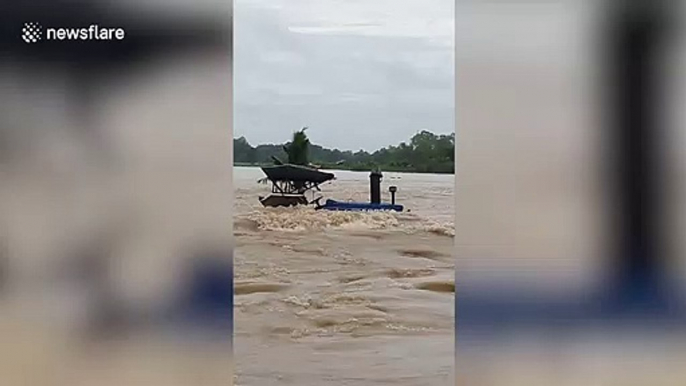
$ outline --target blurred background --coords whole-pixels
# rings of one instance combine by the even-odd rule
[[[686,313],[684,309],[684,218],[684,100],[685,92],[684,9],[681,2],[643,1],[458,1],[456,8],[456,326],[456,385],[678,385],[686,380],[683,368]]]
[[[0,309],[0,372],[3,385],[222,385],[231,384],[232,262],[231,176],[232,74],[232,3],[213,1],[177,2],[145,1],[118,2],[98,1],[59,1],[5,2],[0,13]],[[26,22],[39,22],[43,28],[86,28],[91,25],[125,29],[125,39],[117,41],[92,40],[24,42],[20,35]]]

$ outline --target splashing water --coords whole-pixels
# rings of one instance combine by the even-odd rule
[[[344,212],[315,210],[311,207],[263,208],[256,197],[267,194],[268,187],[254,183],[261,175],[260,170],[235,168],[236,191],[234,231],[237,243],[234,256],[236,299],[234,315],[238,379],[263,384],[262,380],[279,376],[301,385],[321,385],[323,373],[329,379],[342,379],[375,373],[382,384],[415,385],[417,373],[431,385],[447,385],[445,373],[453,366],[454,289],[453,224],[453,177],[403,174],[401,178],[385,184],[398,184],[398,201],[412,212]],[[337,181],[321,188],[323,196],[340,200],[368,201],[368,173],[336,171]],[[245,362],[240,358],[261,358]],[[381,200],[390,201],[386,194]],[[418,357],[415,352],[426,353]]]
[[[366,229],[384,229],[398,227],[400,224],[397,218],[387,212],[349,212],[327,211],[318,211],[310,207],[293,207],[289,208],[265,208],[261,210],[256,210],[249,214],[246,218],[253,222],[258,230],[267,231],[304,231],[323,230],[329,228]]]

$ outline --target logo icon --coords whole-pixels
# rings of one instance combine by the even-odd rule
[[[42,39],[42,28],[40,24],[36,22],[27,22],[29,23],[24,23],[24,27],[22,29],[22,36],[23,40],[27,43],[35,43]]]

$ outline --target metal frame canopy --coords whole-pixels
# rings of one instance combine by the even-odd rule
[[[261,167],[270,182],[272,182],[272,193],[285,194],[303,194],[307,191],[313,189],[318,189],[321,184],[335,179],[334,174],[320,171],[315,169],[297,165],[281,165]]]

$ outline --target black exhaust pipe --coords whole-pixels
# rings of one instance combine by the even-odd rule
[[[370,198],[372,204],[381,204],[381,191],[380,184],[381,186],[382,173],[379,171],[372,171],[370,175]]]

